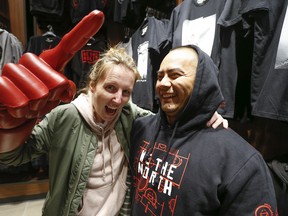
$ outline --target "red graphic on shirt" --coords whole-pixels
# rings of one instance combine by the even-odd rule
[[[92,50],[83,50],[81,51],[82,63],[95,64],[98,59],[99,59],[100,55],[100,51]]]
[[[103,0],[101,1],[102,5],[106,6],[105,5],[107,4],[107,0]]]
[[[260,206],[255,210],[255,216],[274,216],[274,214],[270,205],[268,204],[264,204]],[[278,216],[277,212],[275,215],[276,216]]]
[[[136,202],[144,206],[145,212],[156,216],[167,215],[174,215],[175,207],[177,203],[177,196],[173,194],[173,190],[179,190],[181,186],[184,174],[185,174],[190,155],[184,156],[179,154],[179,150],[172,148],[168,150],[167,144],[156,143],[151,151],[148,148],[150,142],[144,141],[138,152],[137,157],[133,165],[134,169],[138,174],[137,177],[134,177],[134,181],[137,186],[136,193]],[[166,198],[160,200],[156,195],[164,197]]]
[[[79,6],[79,1],[77,0],[73,0],[72,3],[72,4],[74,8],[78,8]]]

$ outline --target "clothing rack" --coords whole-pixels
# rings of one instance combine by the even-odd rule
[[[168,19],[169,17],[169,15],[161,11],[159,11],[155,9],[150,7],[146,7],[146,17],[150,17],[153,16],[157,19]]]

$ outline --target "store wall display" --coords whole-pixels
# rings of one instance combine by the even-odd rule
[[[271,4],[267,1],[259,1],[261,2],[249,1],[243,3],[236,1],[210,1],[208,0],[199,2],[192,0],[188,0],[183,2],[174,9],[170,18],[170,24],[168,32],[168,41],[172,47],[187,44],[196,44],[202,48],[214,61],[219,67],[219,79],[225,99],[225,106],[222,107],[221,114],[228,118],[240,117],[237,108],[245,106],[248,111],[248,115],[252,115],[262,117],[284,121],[288,121],[287,102],[288,98],[284,96],[287,91],[287,85],[285,85],[287,65],[287,59],[288,53],[284,51],[287,46],[283,39],[286,35],[287,15],[285,16],[287,9],[287,1],[275,2]],[[279,85],[283,87],[280,92],[276,90]],[[241,97],[247,100],[237,100]],[[282,62],[276,65],[278,60]],[[245,90],[246,95],[242,94]],[[240,111],[242,115],[245,113]],[[242,93],[239,93],[241,88]],[[249,66],[242,66],[246,64]]]
[[[29,1],[32,14],[40,31],[39,35],[34,35],[24,48],[25,52],[33,52],[37,54],[43,50],[53,46],[59,42],[62,36],[81,20],[85,14],[96,8],[104,11],[106,20],[101,29],[101,40],[95,34],[91,40],[70,61],[65,69],[65,75],[74,81],[79,89],[84,78],[89,72],[91,66],[106,47],[120,43],[129,42],[129,51],[135,60],[142,75],[142,79],[137,82],[132,97],[133,101],[143,107],[153,111],[157,110],[157,97],[154,92],[155,73],[163,55],[173,47],[185,44],[196,44],[209,54],[219,68],[219,80],[225,99],[225,104],[219,108],[219,112],[228,119],[231,127],[257,149],[258,149],[267,161],[271,161],[288,154],[287,136],[288,126],[288,68],[287,64],[288,50],[287,42],[288,16],[288,0],[271,1],[267,0],[256,1],[252,0],[244,1],[237,1],[187,0],[183,1],[151,0],[146,1],[134,0],[105,1],[97,0],[82,1],[76,0],[55,1],[34,0]],[[35,49],[34,42],[35,37],[47,42],[54,41]],[[52,27],[56,37],[44,34],[49,31],[48,25]],[[9,56],[1,45],[2,56],[1,61]],[[6,34],[4,27],[0,30]],[[167,22],[163,23],[164,15]],[[8,60],[13,62],[16,58]],[[44,4],[51,1],[50,5]],[[0,34],[0,40],[4,34]],[[5,18],[7,23],[11,23]]]
[[[167,42],[172,47],[188,44],[196,44],[210,56],[218,67],[223,67],[223,64],[221,60],[221,52],[222,46],[230,54],[229,62],[223,70],[228,70],[230,74],[227,76],[232,79],[228,82],[222,83],[222,90],[226,101],[225,111],[220,113],[226,117],[233,117],[234,113],[234,102],[235,98],[234,94],[236,86],[236,80],[237,66],[235,53],[235,44],[236,36],[235,31],[232,26],[241,19],[237,13],[238,8],[230,3],[233,1],[208,1],[210,0],[201,1],[187,0],[178,5],[172,12],[169,25]],[[232,28],[232,29],[228,36],[224,35],[225,40],[225,44],[221,41],[223,36],[220,35],[221,26],[219,24],[219,20],[225,20],[225,25]],[[223,85],[226,85],[229,84],[229,90],[225,91],[227,87]]]

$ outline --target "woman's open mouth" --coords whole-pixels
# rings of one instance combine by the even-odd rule
[[[106,112],[110,115],[114,115],[116,113],[117,109],[118,108],[114,107],[105,106]]]

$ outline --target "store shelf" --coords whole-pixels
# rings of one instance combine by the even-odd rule
[[[0,187],[0,203],[10,202],[13,201],[17,201],[34,198],[43,197],[46,195],[49,187],[49,181],[47,180],[30,180],[32,181],[24,182],[11,183],[1,184]]]

